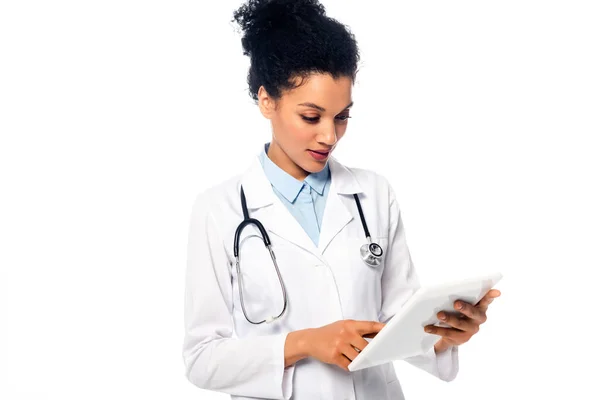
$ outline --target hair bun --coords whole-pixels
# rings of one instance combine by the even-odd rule
[[[244,32],[244,37],[242,43],[244,50],[244,54],[251,53],[252,46],[265,37],[277,31],[287,30],[317,16],[321,17],[325,16],[325,7],[317,0],[249,0],[234,12],[234,17],[232,22],[236,22]]]
[[[244,55],[249,56],[250,62],[247,78],[249,94],[256,102],[261,86],[273,99],[279,99],[285,91],[293,89],[301,85],[305,80],[296,80],[290,78],[300,77],[305,78],[315,73],[330,74],[334,79],[342,76],[349,77],[354,82],[360,57],[355,37],[345,25],[325,15],[325,7],[317,0],[244,0],[244,4],[234,11],[232,22],[237,23],[243,32],[241,40]]]

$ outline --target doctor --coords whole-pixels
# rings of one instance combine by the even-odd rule
[[[261,146],[255,159],[243,173],[199,194],[193,207],[189,235],[185,296],[185,331],[183,355],[188,380],[200,388],[227,393],[234,399],[339,399],[358,400],[405,399],[392,363],[351,372],[346,367],[367,344],[365,337],[373,337],[420,286],[409,252],[398,199],[386,178],[372,171],[344,166],[332,156],[349,123],[352,95],[359,54],[354,37],[342,24],[326,17],[322,6],[316,1],[250,1],[235,12],[234,19],[245,32],[242,42],[244,53],[250,56],[249,91],[264,116],[272,122],[272,141]],[[456,304],[463,317],[437,315],[449,328],[428,327],[441,338],[426,354],[410,358],[406,361],[440,379],[450,382],[458,372],[458,346],[471,338],[485,320],[487,307],[500,292],[492,289],[478,305]]]

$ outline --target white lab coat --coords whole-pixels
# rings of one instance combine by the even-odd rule
[[[350,372],[312,358],[304,359],[284,369],[284,346],[287,332],[318,327],[343,319],[388,321],[416,290],[419,284],[407,245],[398,202],[386,179],[373,171],[346,167],[330,156],[331,185],[324,212],[318,247],[275,195],[257,156],[246,172],[200,193],[194,204],[190,222],[185,294],[185,329],[183,356],[187,377],[197,387],[231,394],[232,399],[361,400],[405,399],[392,363]],[[268,232],[289,299],[287,310],[283,317],[270,324],[253,325],[248,322],[241,311],[237,276],[233,254],[234,234],[239,223],[244,219],[240,199],[240,184],[244,186],[250,217],[260,220]],[[243,282],[245,309],[256,322],[279,314],[283,305],[282,293],[274,266],[256,228],[247,225],[240,237],[240,263]],[[410,358],[408,362],[445,381],[453,380],[459,370],[457,348],[453,347],[436,356],[433,349],[423,355]],[[384,249],[384,262],[378,267],[368,267],[361,258],[359,250],[366,240],[353,193],[358,193],[371,237]]]

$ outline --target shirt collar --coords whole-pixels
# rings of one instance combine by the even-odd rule
[[[268,179],[276,190],[280,192],[288,201],[293,203],[300,192],[305,182],[320,195],[322,195],[326,184],[330,177],[329,162],[326,163],[325,168],[318,172],[309,174],[304,181],[300,181],[293,177],[278,166],[267,156],[267,154],[270,143],[265,143],[263,149],[260,153],[259,158],[265,173]]]

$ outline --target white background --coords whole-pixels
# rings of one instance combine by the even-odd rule
[[[23,1],[0,2],[0,399],[224,399],[229,397],[197,389],[185,379],[181,351],[183,335],[183,291],[188,221],[194,196],[200,191],[244,170],[264,142],[270,141],[270,127],[246,93],[248,58],[242,55],[239,35],[228,21],[240,1]],[[600,12],[596,1],[330,1],[323,1],[329,15],[349,25],[359,42],[362,58],[348,131],[336,150],[336,158],[350,166],[374,169],[388,177],[398,194],[411,253],[423,284],[484,271],[500,271],[506,276],[498,287],[503,291],[478,335],[460,349],[460,373],[453,383],[444,383],[401,361],[395,364],[408,399],[454,399],[597,398],[598,325],[596,321],[600,232],[599,154],[600,114]]]

